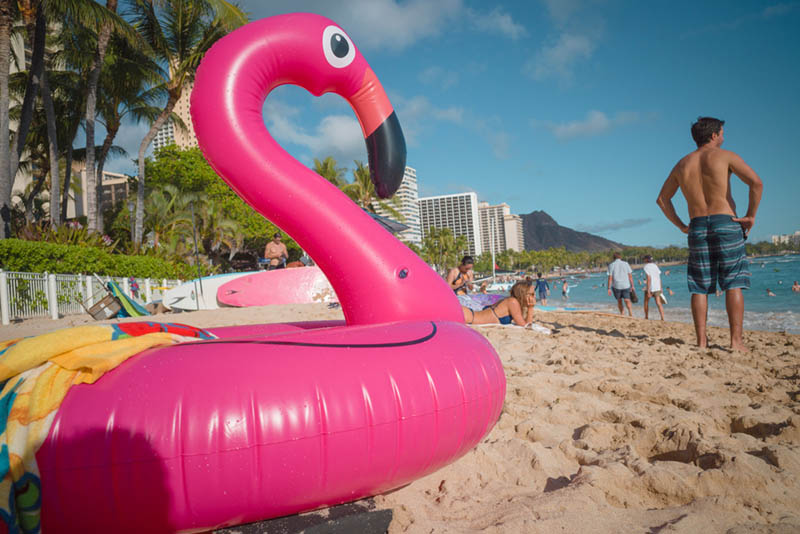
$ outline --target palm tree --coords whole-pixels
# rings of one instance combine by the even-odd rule
[[[0,148],[0,211],[5,212],[9,208],[11,191],[22,153],[26,147],[27,137],[33,115],[34,103],[40,91],[44,66],[45,52],[45,40],[48,21],[57,21],[61,23],[67,19],[81,21],[88,24],[98,21],[102,24],[108,20],[112,20],[116,28],[128,28],[127,33],[133,39],[133,34],[122,20],[92,0],[18,0],[13,7],[9,0],[4,0],[0,5],[0,49],[3,54],[11,48],[11,35],[10,30],[14,15],[19,14],[23,20],[28,48],[32,50],[27,70],[29,74],[23,100],[16,134],[11,141],[7,157],[4,149]],[[8,79],[5,75],[8,71],[8,64],[0,55],[0,72],[0,109],[8,110],[10,105],[10,95],[7,90]],[[0,146],[6,146],[3,141],[6,133],[0,133]],[[2,126],[4,114],[0,111],[0,126]],[[8,132],[8,128],[0,128],[4,132]],[[1,234],[5,234],[4,227]]]
[[[11,175],[11,166],[9,106],[10,102],[9,87],[9,75],[11,60],[11,36],[13,23],[16,13],[16,2],[2,1],[0,5],[0,216],[0,238],[10,237],[11,199],[11,191],[13,187],[13,179]]]
[[[422,254],[422,258],[427,262],[432,265],[442,274],[448,265],[454,265],[459,261],[459,256],[465,253],[468,248],[468,243],[466,237],[462,235],[456,237],[449,228],[432,228],[427,231],[423,241]]]
[[[399,203],[399,198],[393,197],[387,201],[379,199],[376,193],[374,185],[371,179],[368,167],[362,161],[353,161],[356,166],[353,172],[354,182],[342,186],[342,191],[346,194],[363,209],[375,213],[378,208],[388,213],[393,217],[402,222],[406,218],[398,211]]]
[[[162,84],[167,94],[167,100],[163,109],[140,144],[138,156],[138,184],[134,243],[141,244],[143,228],[145,185],[145,152],[158,131],[170,116],[186,85],[193,80],[196,69],[207,50],[220,38],[230,31],[246,22],[246,16],[239,8],[223,0],[176,0],[158,3],[147,0],[134,0],[132,6],[132,18],[134,26],[151,48],[156,59],[169,67],[169,75],[163,77]]]
[[[346,184],[344,177],[346,169],[337,167],[337,162],[333,157],[329,156],[321,161],[314,157],[314,171],[318,174],[323,177],[336,186],[340,188]]]
[[[162,236],[171,234],[178,230],[181,237],[186,238],[191,224],[191,220],[188,213],[181,205],[181,196],[178,188],[171,184],[167,184],[149,193],[145,203],[145,223],[147,228],[151,230],[153,234],[154,248],[159,249]]]
[[[163,88],[157,84],[161,70],[155,61],[142,51],[131,46],[129,42],[118,35],[113,35],[110,41],[103,68],[105,73],[99,87],[100,97],[98,104],[100,114],[103,118],[106,134],[96,160],[97,176],[95,192],[96,196],[97,225],[100,229],[104,226],[101,183],[104,164],[117,134],[125,117],[133,118],[135,122],[146,121],[153,124],[161,110],[156,104],[164,97]]]

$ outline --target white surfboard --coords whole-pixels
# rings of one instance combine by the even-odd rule
[[[224,284],[240,277],[254,274],[260,271],[249,271],[245,272],[228,273],[204,277],[188,281],[177,287],[164,292],[162,299],[162,303],[166,308],[184,311],[206,310],[217,309],[221,306],[217,300],[217,291]]]

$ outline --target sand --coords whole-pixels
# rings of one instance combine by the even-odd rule
[[[554,331],[549,335],[518,327],[493,325],[474,327],[488,338],[502,359],[508,383],[506,401],[499,423],[477,447],[456,462],[424,478],[375,499],[378,507],[394,510],[389,533],[527,532],[604,533],[630,532],[777,533],[800,531],[800,335],[746,331],[745,342],[753,350],[747,355],[727,351],[727,329],[710,328],[710,349],[694,348],[692,325],[590,313],[537,312],[534,320]],[[205,327],[247,323],[342,318],[340,310],[322,304],[299,305],[165,314],[153,319]],[[0,329],[1,340],[94,321],[87,315],[54,320],[31,320]]]

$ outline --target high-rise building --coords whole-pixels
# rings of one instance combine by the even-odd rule
[[[522,251],[524,247],[522,225],[522,220],[520,216],[511,214],[509,204],[503,203],[496,205],[491,205],[487,202],[480,202],[478,207],[480,220],[482,250],[489,251],[493,250],[496,254],[508,249]]]
[[[481,239],[477,195],[473,192],[419,198],[419,206],[422,237],[433,228],[443,229],[448,228],[453,232],[454,236],[465,236],[468,243],[468,249],[464,252],[476,256],[481,254],[483,250]]]
[[[400,240],[420,246],[422,245],[422,236],[420,224],[420,217],[418,199],[418,185],[415,169],[407,166],[405,169],[403,181],[394,196],[399,199],[399,204],[396,208],[404,217],[402,223],[409,227],[408,229],[398,233],[397,236]],[[392,214],[385,210],[378,208],[375,212],[385,217],[393,218]]]
[[[504,226],[507,248],[519,252],[524,251],[524,240],[523,221],[521,216],[514,214],[504,215]]]
[[[182,149],[197,147],[198,143],[193,127],[190,110],[190,101],[193,84],[191,82],[184,86],[181,96],[174,107],[173,112],[184,122],[185,130],[175,125],[169,120],[159,129],[153,141],[153,148],[156,150],[173,143]]]

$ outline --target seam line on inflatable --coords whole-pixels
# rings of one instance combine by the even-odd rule
[[[432,329],[430,333],[420,338],[406,341],[383,343],[370,343],[366,344],[346,343],[339,344],[333,343],[319,343],[288,341],[262,340],[236,339],[207,340],[195,342],[190,342],[181,344],[182,346],[193,345],[223,344],[253,344],[266,345],[289,346],[297,346],[331,348],[385,348],[410,346],[423,343],[433,338],[437,332],[437,327],[435,323],[431,322]]]

